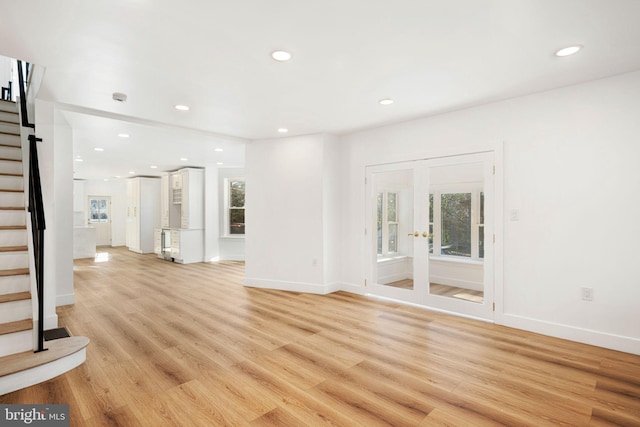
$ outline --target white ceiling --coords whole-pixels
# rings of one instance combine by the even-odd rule
[[[326,132],[339,134],[532,93],[640,69],[640,0],[243,0],[231,1],[209,0],[154,1],[148,0],[22,0],[0,0],[0,54],[46,66],[46,73],[39,97],[74,107],[68,118],[74,129],[76,148],[82,155],[96,144],[107,145],[90,129],[103,126],[110,139],[118,123],[96,124],[103,119],[83,117],[83,108],[114,114],[123,122],[132,121],[149,140],[135,142],[146,146],[140,153],[171,151],[171,158],[184,155],[175,147],[180,129],[191,128],[206,133],[252,139],[280,137],[276,128],[287,127],[292,135]],[[574,57],[555,58],[555,50],[575,43],[586,47]],[[294,58],[285,64],[273,61],[269,55],[276,48],[290,51]],[[128,94],[127,103],[115,103],[110,96],[116,91]],[[378,99],[394,98],[394,105],[380,106]],[[175,104],[190,105],[190,112],[175,111]]]

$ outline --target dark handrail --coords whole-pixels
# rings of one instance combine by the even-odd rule
[[[27,127],[35,129],[35,124],[29,122],[28,118],[27,107],[26,93],[25,86],[25,79],[23,71],[22,61],[18,60],[17,61],[19,83],[20,107],[21,108],[22,124],[23,127]],[[27,62],[27,73],[29,69],[29,64]]]
[[[29,135],[30,146],[29,157],[29,211],[31,215],[32,232],[34,252],[38,301],[38,311],[39,315],[38,324],[38,347],[35,352],[45,351],[44,346],[44,278],[43,274],[44,266],[44,232],[46,228],[39,168],[37,148],[37,142],[42,140],[34,135]]]
[[[36,352],[45,351],[44,344],[44,233],[46,227],[37,149],[37,142],[42,141],[33,134],[29,134],[28,139],[30,144],[29,151],[29,210],[31,218],[31,224],[34,254],[34,259],[38,305],[38,336]],[[22,65],[22,61],[17,61],[18,70],[21,116],[22,118],[22,126],[35,129],[35,124],[29,123],[27,109],[25,83],[24,75]],[[30,66],[27,63],[27,74]]]

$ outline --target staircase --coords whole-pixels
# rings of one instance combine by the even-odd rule
[[[0,357],[19,352],[32,350],[34,345],[33,328],[33,312],[31,299],[27,239],[26,216],[22,159],[19,118],[16,104],[12,102],[0,101]]]
[[[36,247],[42,248],[43,242],[28,234],[27,225],[34,229],[44,230],[44,220],[41,227],[35,227],[33,217],[28,221],[25,196],[25,187],[30,188],[29,181],[38,183],[37,191],[32,191],[29,204],[34,212],[43,212],[37,206],[42,202],[34,202],[34,194],[40,194],[39,173],[33,173],[34,165],[38,165],[35,136],[29,135],[31,163],[31,179],[25,179],[22,158],[21,120],[16,103],[0,100],[0,395],[49,380],[82,364],[86,358],[86,348],[90,339],[81,336],[56,339],[45,343],[40,338],[42,326],[34,328],[34,314],[39,312],[42,319],[42,305],[36,296],[43,293],[41,279],[37,285],[34,278],[38,276],[38,269],[33,267],[34,253],[39,253]],[[31,128],[35,126],[23,124],[22,129]],[[21,98],[24,98],[21,75]]]

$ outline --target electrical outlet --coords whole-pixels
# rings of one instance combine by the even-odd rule
[[[518,209],[513,209],[511,210],[510,211],[510,221],[519,221],[520,217],[520,214]]]
[[[582,300],[591,301],[593,300],[593,295],[594,291],[593,288],[591,288],[583,287],[582,289],[581,287],[582,293]]]

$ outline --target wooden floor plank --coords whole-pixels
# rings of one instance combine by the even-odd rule
[[[107,262],[76,260],[74,275],[76,304],[58,308],[59,322],[75,334],[90,337],[86,364],[50,381],[0,397],[0,403],[69,403],[72,426],[245,425],[261,426],[304,425],[486,426],[505,425],[640,425],[640,356],[585,345],[345,292],[317,295],[242,287],[244,263],[232,261],[179,265],[119,248],[99,248]]]

